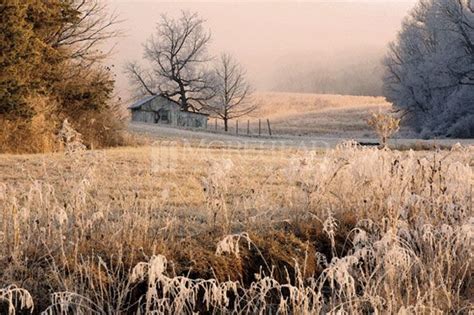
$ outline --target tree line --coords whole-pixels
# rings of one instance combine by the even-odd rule
[[[170,18],[166,15],[162,15],[157,25],[156,31],[144,45],[144,57],[148,63],[148,67],[144,67],[137,62],[129,62],[125,67],[132,84],[138,90],[138,96],[149,95],[160,95],[178,101],[183,111],[206,111],[223,120],[225,131],[228,131],[228,121],[248,114],[257,109],[251,98],[252,89],[247,80],[245,70],[229,53],[222,53],[219,58],[213,58],[208,52],[211,37],[211,33],[205,27],[205,21],[196,13],[182,11],[178,18]]]

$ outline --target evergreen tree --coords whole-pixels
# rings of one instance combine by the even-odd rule
[[[28,148],[28,142],[34,143],[32,138],[39,135],[52,138],[61,125],[62,120],[69,118],[74,127],[80,132],[85,134],[84,141],[88,144],[98,146],[107,144],[108,139],[113,136],[111,130],[118,129],[116,108],[111,105],[114,83],[111,72],[99,63],[106,54],[99,54],[96,46],[103,40],[114,36],[116,32],[108,30],[116,23],[116,17],[105,15],[105,7],[97,0],[48,0],[1,0],[0,13],[0,121],[3,125],[0,136],[0,150],[8,150],[16,146],[16,150],[37,151],[44,151],[40,144],[35,148]]]

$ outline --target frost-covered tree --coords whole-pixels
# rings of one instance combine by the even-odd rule
[[[471,0],[421,0],[404,21],[400,32],[396,41],[390,44],[388,54],[385,59],[384,63],[386,70],[384,78],[384,89],[387,99],[393,102],[395,107],[404,112],[404,119],[406,124],[425,137],[441,136],[464,137],[474,137],[474,5]]]

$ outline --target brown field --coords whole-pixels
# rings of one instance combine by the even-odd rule
[[[281,314],[358,313],[366,312],[416,314],[468,313],[473,310],[472,271],[472,222],[473,147],[455,147],[450,151],[428,152],[403,152],[356,147],[351,143],[326,151],[304,151],[292,148],[248,150],[179,146],[144,147],[43,155],[0,155],[0,314],[12,308],[27,310],[34,304],[34,312],[100,314],[170,314],[199,312],[248,314],[277,312]]]
[[[254,101],[259,107],[258,111],[252,114],[253,118],[269,119],[276,134],[333,136],[360,137],[373,136],[372,131],[368,127],[366,121],[372,111],[390,111],[391,105],[382,97],[335,95],[292,93],[268,92],[260,92],[255,94]]]

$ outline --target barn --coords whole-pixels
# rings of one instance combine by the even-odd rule
[[[131,105],[128,107],[131,111],[131,117],[132,121],[159,124],[165,124],[173,126],[200,128],[207,128],[208,114],[181,110],[180,104],[161,95],[152,95],[144,98]]]

